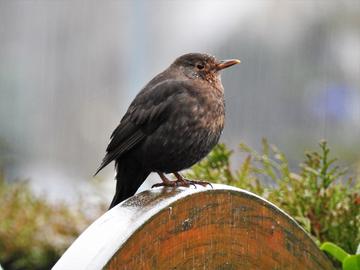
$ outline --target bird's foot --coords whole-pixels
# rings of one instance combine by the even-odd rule
[[[183,177],[178,173],[174,173],[175,177],[176,175],[177,180],[173,181],[170,180],[165,177],[164,174],[159,174],[163,182],[162,183],[158,183],[153,185],[152,188],[157,187],[187,187],[194,186],[196,189],[196,185],[200,185],[204,187],[208,186],[207,185],[211,186],[211,188],[213,188],[212,184],[208,182],[204,181],[202,181],[190,180]]]
[[[179,184],[179,181],[178,180],[174,181],[170,181],[169,179],[169,182],[165,182],[157,183],[153,185],[152,184],[152,188],[157,187],[176,187],[183,186],[185,185]],[[186,186],[187,187],[190,185]]]
[[[182,183],[182,186],[190,187],[188,186],[193,185],[196,189],[196,185],[200,185],[206,187],[207,185],[211,186],[212,189],[213,187],[210,182],[195,180],[190,180],[185,178],[180,174],[177,172],[175,172],[174,175],[176,176],[177,180],[176,182]]]
[[[196,189],[196,185],[200,185],[204,187],[206,187],[208,185],[212,188],[213,188],[212,184],[208,182],[204,181],[194,180],[192,180],[184,178],[181,181],[179,180],[174,181],[179,183],[178,186],[190,187],[188,186],[193,185]]]
[[[160,186],[167,187],[176,187],[176,183],[175,182],[177,181],[172,181],[167,178],[163,173],[158,172],[159,175],[162,181],[162,183],[158,183],[153,185],[151,188],[158,187],[162,187]]]
[[[212,184],[208,182],[204,181],[199,181],[191,180],[183,178],[181,181],[179,180],[172,181],[166,182],[157,183],[152,186],[152,188],[157,187],[187,187],[194,186],[196,189],[196,185],[200,185],[204,187],[208,186],[207,185],[211,186],[211,188],[213,188]]]

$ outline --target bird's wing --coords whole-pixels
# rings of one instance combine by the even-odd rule
[[[149,135],[153,133],[167,118],[171,111],[170,105],[173,104],[174,99],[186,92],[188,88],[186,83],[172,80],[167,80],[157,84],[150,89],[146,88],[137,95],[119,124],[112,134],[110,142],[106,150],[107,152],[100,166],[95,175],[112,161],[120,157],[135,146]]]

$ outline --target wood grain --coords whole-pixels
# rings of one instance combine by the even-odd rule
[[[236,189],[217,186],[216,188],[198,191],[172,201],[155,214],[141,224],[121,246],[108,263],[106,269],[112,270],[119,269],[129,270],[136,269],[217,269],[221,270],[244,269],[333,269],[331,263],[310,238],[289,216],[268,202],[250,193]],[[168,195],[175,191],[171,191],[155,196],[150,192],[135,196],[121,206],[124,207],[133,207],[137,204],[143,205],[145,203],[157,208],[157,203],[164,194]]]

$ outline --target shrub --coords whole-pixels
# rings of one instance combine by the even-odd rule
[[[351,253],[355,253],[357,245],[360,241],[360,182],[354,183],[353,178],[346,176],[346,170],[336,165],[336,159],[330,158],[329,149],[325,141],[320,142],[320,151],[309,152],[305,154],[304,161],[298,166],[297,170],[292,170],[286,157],[276,146],[270,144],[263,138],[261,153],[255,151],[245,144],[240,145],[241,151],[247,155],[237,170],[232,170],[230,164],[230,158],[233,152],[228,149],[224,144],[220,144],[203,160],[188,171],[188,177],[207,180],[231,185],[251,191],[269,200],[295,218],[300,225],[311,234],[315,241],[319,244],[325,241],[331,241]]]
[[[230,159],[233,152],[221,143],[203,160],[191,168],[187,173],[188,177],[195,178],[232,185],[251,191],[273,202],[292,216],[312,235],[317,243],[330,241],[338,245],[350,253],[355,253],[356,247],[360,240],[360,184],[347,176],[346,171],[335,164],[336,160],[329,157],[329,149],[325,141],[320,143],[320,151],[306,153],[304,160],[296,170],[292,170],[284,154],[276,147],[263,140],[262,149],[259,153],[243,143],[239,147],[246,157],[236,170],[231,168]],[[26,182],[18,182],[14,184],[7,183],[0,172],[0,203],[1,207],[0,216],[0,264],[7,270],[38,269],[50,269],[65,250],[94,218],[84,213],[84,208],[81,203],[76,206],[70,207],[64,203],[52,204],[45,199],[34,196]],[[98,214],[105,212],[105,205],[98,205],[95,211]]]
[[[26,182],[18,182],[14,184],[10,184],[5,181],[4,176],[0,174],[0,203],[1,207],[0,216],[0,263],[6,270],[37,269],[50,269],[62,254],[65,250],[92,220],[81,211],[79,207],[71,208],[64,203],[60,203],[55,205],[51,204],[44,199],[34,196]]]

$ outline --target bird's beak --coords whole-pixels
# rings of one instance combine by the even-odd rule
[[[217,70],[221,70],[227,68],[236,64],[239,64],[241,61],[237,59],[230,59],[228,60],[221,60],[217,66],[216,65],[217,69]]]

